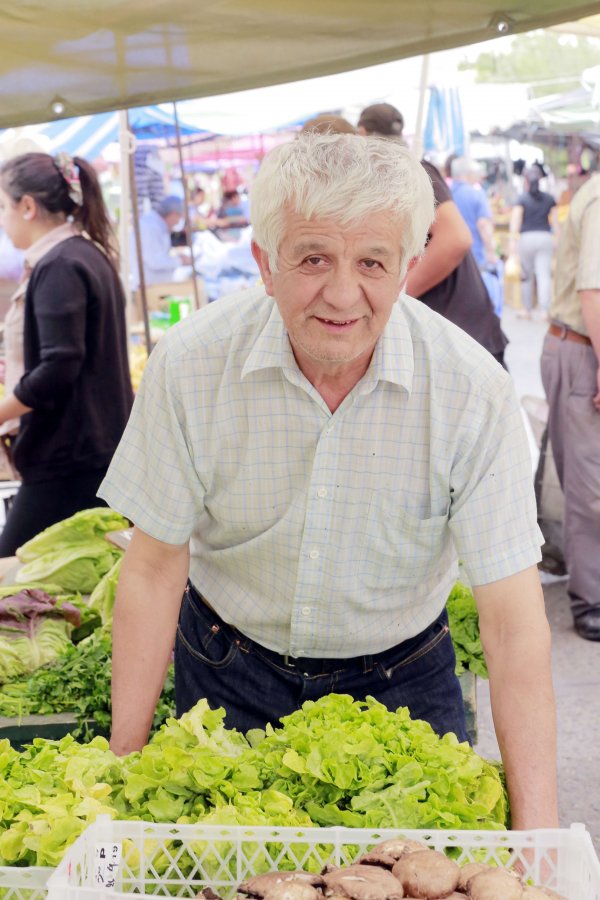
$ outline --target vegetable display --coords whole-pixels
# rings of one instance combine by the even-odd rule
[[[375,846],[352,864],[342,867],[327,866],[320,874],[300,870],[290,871],[273,871],[256,875],[241,883],[237,891],[237,897],[257,900],[379,900],[454,900],[530,900],[565,899],[553,891],[524,884],[517,872],[498,866],[475,863],[460,866],[443,853],[429,848],[423,842],[399,839],[387,839]],[[206,888],[196,896],[203,900],[221,900],[212,889]]]
[[[454,734],[439,738],[425,722],[411,720],[406,708],[391,713],[372,698],[360,703],[347,696],[333,694],[303,705],[302,709],[280,721],[282,726],[244,735],[223,725],[224,710],[211,710],[204,699],[178,720],[169,718],[146,747],[123,758],[115,757],[102,736],[80,745],[70,734],[58,742],[37,738],[21,754],[0,740],[0,865],[55,865],[67,847],[101,811],[115,818],[172,823],[205,822],[256,825],[356,825],[370,827],[503,829],[508,805],[497,766],[482,760],[467,743],[459,744]]]
[[[75,714],[77,723],[71,734],[78,739],[91,737],[91,728],[108,732],[110,728],[111,705],[112,640],[109,631],[99,629],[75,646],[69,641],[59,657],[51,664],[38,669],[28,677],[5,684],[0,688],[0,717],[19,717],[36,714],[40,715],[67,712]],[[155,712],[153,730],[159,727],[168,717],[172,716],[175,705],[173,672],[171,667],[168,673],[164,687]]]
[[[16,593],[0,598],[0,683],[16,678],[37,668],[58,657],[69,644],[72,629],[80,624],[81,616],[79,610],[73,605],[67,602],[60,604],[43,590],[28,587]]]
[[[446,606],[450,630],[457,659],[456,673],[460,674],[467,670],[474,674],[487,679],[488,673],[480,638],[478,610],[471,590],[461,582],[457,581],[448,598]]]
[[[122,555],[122,551],[108,542],[105,536],[108,532],[126,529],[130,523],[124,517],[108,508],[96,508],[81,511],[68,518],[49,527],[17,549],[17,556],[22,565],[16,576],[17,583],[52,581],[61,587],[63,591],[78,591],[84,594],[91,593],[101,579]]]

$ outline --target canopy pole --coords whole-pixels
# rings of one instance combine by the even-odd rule
[[[127,110],[119,110],[120,179],[120,187],[121,191],[119,228],[120,272],[126,299],[126,306],[125,310],[126,318],[127,335],[131,335],[132,315],[132,293],[130,283],[130,253],[129,230],[130,180],[129,157],[133,151],[131,133],[129,132]],[[130,342],[128,338],[128,349],[130,352]]]
[[[129,171],[130,193],[133,229],[138,263],[140,300],[143,318],[146,348],[149,357],[152,350],[152,345],[147,298],[142,246],[139,217],[137,187],[135,177],[134,155],[130,152],[127,162]],[[128,115],[127,110],[125,110],[126,118]]]
[[[430,55],[425,53],[422,58],[420,80],[418,105],[413,145],[412,150],[420,160],[423,154],[424,138],[424,114],[429,77]]]
[[[200,309],[200,298],[198,288],[193,243],[193,238],[189,210],[189,193],[185,174],[179,120],[178,115],[177,104],[174,100],[173,107],[177,146],[184,199],[185,232],[190,253],[192,268],[192,279],[194,298],[194,307],[196,310]]]

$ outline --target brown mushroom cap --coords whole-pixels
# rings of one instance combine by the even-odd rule
[[[369,851],[369,854],[373,853],[382,854],[392,857],[396,860],[401,858],[410,852],[422,851],[428,849],[427,845],[421,841],[397,838],[391,838],[377,844]]]
[[[459,866],[441,852],[432,850],[425,850],[410,853],[398,861],[391,872],[401,881],[406,894],[426,900],[444,897],[456,890],[460,871]]]
[[[490,868],[486,871],[478,874],[471,878],[468,885],[469,895],[473,900],[507,900],[523,900],[523,888],[521,882],[514,874],[503,868]]]
[[[469,881],[476,875],[489,870],[493,867],[483,863],[472,862],[461,866],[459,876],[457,889],[459,892],[468,893],[468,889]]]
[[[328,897],[334,893],[343,895],[351,900],[399,900],[404,897],[402,886],[398,880],[388,871],[377,866],[354,864],[344,868],[327,873],[323,877],[326,887],[325,893]]]
[[[310,884],[306,882],[294,880],[287,880],[276,883],[264,893],[264,900],[318,900],[322,895],[317,889]]]
[[[321,875],[300,870],[296,871],[280,871],[270,872],[255,876],[248,879],[239,886],[238,891],[244,894],[249,894],[258,897],[264,897],[268,891],[272,890],[276,886],[285,882],[295,882],[310,886],[320,886],[324,883]]]

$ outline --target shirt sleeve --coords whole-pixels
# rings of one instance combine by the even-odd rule
[[[131,520],[137,527],[158,540],[172,544],[187,543],[204,507],[204,489],[193,463],[187,433],[185,417],[175,374],[177,364],[168,357],[168,338],[166,334],[151,354],[140,385],[129,421],[105,479],[97,492],[111,507]]]
[[[577,291],[586,290],[600,290],[600,255],[598,251],[598,236],[600,232],[600,195],[591,202],[585,211],[581,221],[580,240],[576,281],[576,287]]]
[[[532,460],[521,412],[512,382],[507,376],[493,400],[477,403],[478,411],[469,410],[471,440],[469,450],[459,459],[452,472],[449,524],[456,548],[471,583],[476,586],[496,581],[536,564],[541,558],[540,547],[544,540],[537,523],[537,510],[534,490]]]
[[[15,387],[14,393],[18,400],[33,409],[50,408],[69,391],[79,375],[85,358],[86,347],[85,342],[88,292],[83,275],[71,261],[57,257],[34,273],[30,287],[31,293],[28,300],[33,306],[40,360],[39,364],[25,374]]]

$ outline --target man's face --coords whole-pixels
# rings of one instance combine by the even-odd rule
[[[385,327],[406,275],[401,269],[401,249],[402,227],[386,212],[371,214],[358,224],[344,227],[332,220],[306,220],[296,213],[288,211],[278,259],[278,272],[272,272],[265,252],[254,244],[253,250],[268,294],[274,297],[287,330],[299,366],[306,375],[344,371],[345,366],[366,371],[375,345]]]

